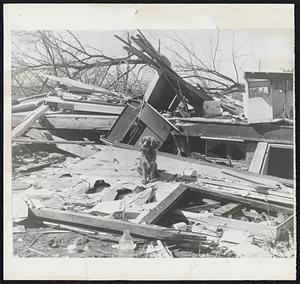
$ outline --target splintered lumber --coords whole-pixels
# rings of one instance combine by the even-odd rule
[[[33,101],[25,102],[17,104],[12,106],[12,113],[25,112],[32,111],[36,109],[44,100],[44,98],[40,99],[37,99]]]
[[[197,179],[200,183],[217,186],[224,188],[224,187],[229,188],[244,190],[253,192],[262,193],[268,195],[272,195],[280,197],[293,199],[294,195],[293,194],[272,190],[272,187],[268,186],[260,185],[256,184],[250,185],[241,184],[236,182],[228,182],[216,180],[206,179]]]
[[[144,214],[140,214],[136,221],[140,223],[149,223],[149,224],[157,222],[168,209],[185,193],[188,189],[187,187],[180,185],[179,186],[175,188],[172,192],[159,202],[157,206]]]
[[[155,192],[153,188],[148,188],[137,195],[137,197],[132,200],[129,204],[134,204],[138,206],[140,206],[149,202],[153,199],[155,198]]]
[[[16,99],[15,103],[21,103],[21,102],[29,100],[30,101],[33,99],[35,99],[35,103],[37,98],[45,97],[48,93],[41,93],[43,94],[39,94],[26,97],[22,98]]]
[[[270,238],[274,239],[278,238],[281,233],[285,233],[282,231],[289,228],[293,225],[294,216],[292,215],[290,216],[277,226],[272,226],[264,224],[249,222],[228,218],[210,215],[211,216],[205,216],[201,213],[197,213],[180,210],[175,210],[174,213],[181,215],[185,217],[190,220],[201,222],[209,225],[217,227],[221,227],[225,230],[229,230],[231,229],[245,231],[250,233],[256,236],[269,239]]]
[[[47,112],[44,116],[42,121],[37,121],[32,124],[31,128],[48,129],[62,129],[85,130],[95,130],[108,131],[112,126],[115,122],[118,117],[115,115],[78,114],[71,113],[51,112]],[[14,113],[12,116],[12,127],[14,127],[20,123],[29,114],[24,112]]]
[[[160,240],[177,241],[198,242],[201,240],[206,240],[206,236],[199,233],[185,232],[164,227],[155,225],[138,224],[119,220],[85,214],[64,211],[55,209],[45,208],[35,209],[37,208],[30,208],[33,215],[44,220],[52,220],[56,222],[64,222],[70,224],[75,224],[80,225],[83,227],[91,227],[104,230],[117,232],[121,233],[125,230],[130,230],[130,233],[134,235],[139,236],[143,238]]]
[[[58,97],[51,97],[47,98],[46,103],[50,105],[54,105],[62,109],[74,111],[80,111],[96,113],[104,114],[119,115],[122,111],[124,107],[125,106],[120,104],[102,103],[91,103],[87,102],[71,101],[64,100]]]
[[[268,147],[268,143],[264,142],[259,142],[257,146],[248,171],[251,172],[261,173],[262,166],[265,159],[266,153]]]
[[[14,142],[22,144],[30,143],[35,144],[70,144],[87,145],[92,145],[96,144],[95,142],[91,141],[71,141],[67,140],[63,141],[55,140],[42,140],[24,139],[20,139],[16,138],[18,139],[12,139],[12,142]]]
[[[68,87],[70,91],[74,91],[93,94],[91,93],[100,93],[120,98],[120,97],[124,96],[123,94],[108,90],[104,88],[102,88],[98,86],[89,85],[66,77],[58,77],[50,75],[46,75],[42,74],[42,76],[46,78],[60,83]]]
[[[222,170],[223,173],[228,175],[231,176],[254,183],[255,184],[262,185],[260,184],[265,185],[273,188],[275,187],[276,188],[279,182],[280,183],[292,187],[294,186],[294,184],[293,180],[291,180],[280,178],[272,179],[267,179],[261,176],[255,175],[257,176],[246,174],[248,173],[243,173],[236,171],[229,170],[225,169],[227,170]]]
[[[244,197],[226,193],[222,192],[212,191],[212,190],[197,186],[198,185],[187,184],[189,185],[184,185],[186,186],[191,190],[200,194],[206,195],[208,196],[217,198],[217,200],[221,200],[225,201],[234,202],[245,204],[251,206],[252,206],[253,209],[256,208],[262,209],[267,211],[276,212],[281,211],[287,213],[292,214],[294,210],[291,208],[267,202],[266,201],[256,200]]]
[[[279,203],[281,204],[292,205],[294,204],[294,196],[291,194],[278,192],[274,190],[270,190],[262,189],[258,186],[253,187],[231,183],[232,182],[212,181],[208,180],[206,181],[202,179],[201,182],[210,186],[210,185],[217,186],[216,188],[210,188],[214,191],[219,192],[223,192],[236,195],[246,196],[250,198]]]
[[[157,245],[149,244],[147,248],[146,254],[148,254],[153,257],[166,258],[173,258],[173,256],[171,252],[168,248],[168,247],[163,245],[163,243],[159,240],[157,240]],[[155,256],[152,256],[153,255]]]
[[[218,208],[213,210],[212,213],[217,216],[226,216],[231,215],[235,213],[241,209],[242,205],[238,203],[228,203]]]
[[[28,116],[18,125],[12,130],[12,138],[16,138],[19,136],[23,135],[30,127],[33,123],[41,117],[44,113],[48,111],[50,107],[47,105],[42,105],[34,111]]]
[[[188,207],[185,207],[184,210],[194,212],[194,211],[196,212],[200,212],[202,210],[207,210],[216,209],[220,207],[220,204],[206,204],[202,205]]]

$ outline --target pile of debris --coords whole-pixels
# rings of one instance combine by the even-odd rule
[[[274,143],[274,136],[289,145],[292,135],[288,136],[291,126],[272,125],[271,138],[266,125],[249,125],[242,116],[242,105],[237,100],[222,96],[214,98],[202,87],[197,88],[185,81],[171,69],[169,61],[155,50],[141,32],[129,42],[118,37],[125,45],[125,49],[157,70],[143,97],[129,98],[125,95],[65,78],[46,75],[46,85],[48,80],[58,82],[51,92],[13,102],[13,128],[12,132],[13,150],[13,194],[14,254],[23,257],[39,256],[50,257],[66,256],[73,257],[118,257],[120,236],[128,229],[133,239],[134,257],[294,257],[294,180],[262,174],[258,171],[242,171],[233,167],[232,148],[229,154],[225,151],[225,160],[232,169],[227,169],[207,157],[208,141],[233,139],[234,143],[242,143],[248,138],[245,148],[250,148],[255,165],[251,164],[250,169],[259,168],[254,145],[261,152],[262,146],[259,141],[264,141],[264,150],[269,149],[268,143]],[[140,157],[138,146],[144,136],[151,136],[159,142],[157,160],[159,177],[146,184],[141,184],[141,178],[136,170]],[[205,142],[205,154],[196,152],[191,149],[194,137]],[[198,132],[186,131],[203,123],[213,135],[205,137],[204,127]],[[223,136],[218,131],[226,132]]]
[[[52,131],[53,134],[58,134],[62,137],[74,137],[74,140],[82,140],[82,137],[89,137],[95,141],[99,136],[99,134],[105,134],[115,122],[119,114],[121,113],[128,98],[124,95],[95,86],[88,85],[68,78],[60,78],[49,75],[45,75],[45,85],[49,80],[56,83],[49,92],[33,96],[14,100],[12,108],[12,126],[14,127],[13,138],[17,138],[30,128],[39,129],[46,129]],[[78,129],[84,135],[73,135]],[[99,132],[97,138],[91,131]]]
[[[109,257],[118,256],[118,248],[115,244],[124,230],[128,229],[135,239],[135,256],[140,257],[216,257],[248,257],[252,256],[285,257],[293,256],[293,195],[291,186],[274,183],[264,177],[259,181],[247,174],[248,182],[236,173],[234,180],[220,168],[192,163],[159,154],[158,161],[160,178],[146,185],[141,184],[141,178],[135,170],[139,151],[121,149],[104,145],[103,150],[83,160],[73,159],[61,160],[47,168],[35,170],[34,174],[22,171],[18,172],[13,183],[13,200],[16,241],[16,253],[22,256],[32,256],[33,253],[44,256],[98,256],[97,251]],[[28,255],[28,243],[32,242],[34,237],[27,238],[27,231],[32,235],[34,226],[43,228],[42,238],[35,241],[36,246],[31,245]],[[77,243],[78,236],[84,236],[85,242]],[[49,232],[49,226],[56,230],[54,233]]]

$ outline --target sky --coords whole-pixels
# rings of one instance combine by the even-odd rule
[[[270,72],[279,72],[283,69],[293,69],[294,59],[294,31],[287,29],[272,29],[266,30],[262,29],[258,30],[247,29],[237,30],[219,29],[219,42],[216,60],[217,69],[226,75],[235,77],[235,73],[232,61],[232,47],[237,55],[237,63],[240,83],[243,79],[243,75],[245,71],[257,71]],[[168,50],[171,49],[178,51],[181,55],[186,55],[182,47],[171,38],[175,38],[183,40],[188,46],[193,48],[194,52],[207,64],[211,64],[212,52],[216,46],[217,38],[217,29],[199,30],[143,30],[144,34],[154,47],[158,47],[159,38],[161,43],[161,53],[169,58],[172,63],[175,55]],[[115,34],[120,35],[126,38],[127,31],[109,30],[91,31],[76,31],[77,34],[89,45],[103,51],[104,54],[109,56],[118,57],[126,55],[122,47],[124,44],[114,37]]]

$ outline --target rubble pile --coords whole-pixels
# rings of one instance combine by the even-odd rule
[[[196,87],[185,81],[171,68],[171,62],[157,51],[140,31],[129,43],[117,36],[125,45],[125,49],[154,68],[156,73],[145,94],[140,97],[130,98],[123,94],[68,79],[45,74],[46,83],[53,80],[56,84],[49,93],[13,101],[12,158],[13,228],[14,254],[20,257],[137,257],[156,258],[197,257],[294,257],[294,181],[290,178],[291,168],[284,177],[271,168],[273,156],[268,156],[273,148],[290,149],[293,126],[283,119],[261,124],[249,124],[243,115],[243,104],[233,96],[218,93],[211,94],[200,86]],[[142,154],[141,141],[143,137],[150,137],[157,142],[158,151],[154,151],[155,176],[143,183],[141,175],[150,165]],[[244,158],[243,168],[233,166]],[[145,166],[140,174],[137,170],[139,165]]]

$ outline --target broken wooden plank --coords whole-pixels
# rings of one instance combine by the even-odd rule
[[[43,114],[49,110],[51,108],[47,105],[42,105],[38,108],[27,117],[18,125],[12,130],[12,138],[15,138],[24,134],[36,120],[40,118]]]
[[[41,93],[39,94],[30,96],[22,98],[21,98],[16,99],[16,102],[14,103],[20,103],[28,100],[31,101],[32,101],[33,98],[36,103],[36,99],[39,98],[44,97],[48,95],[48,93]]]
[[[47,140],[41,139],[43,140],[24,139],[20,139],[16,138],[17,139],[12,139],[12,143],[13,142],[21,144],[27,144],[25,143],[31,144],[29,143],[36,144],[69,144],[86,145],[95,145],[96,143],[92,141],[72,141],[66,140],[62,141],[58,140]],[[98,150],[97,148],[96,150]]]
[[[35,209],[37,208],[30,208],[31,212],[37,217],[46,220],[54,220],[57,222],[64,222],[70,224],[78,224],[84,227],[91,227],[109,231],[113,231],[121,233],[125,230],[129,230],[131,234],[145,238],[160,240],[179,241],[198,242],[207,238],[199,233],[184,232],[155,225],[151,225],[139,224],[113,219],[109,219],[104,217],[94,216],[88,214],[84,214],[64,211],[55,209],[45,208]]]
[[[247,172],[243,173],[239,171],[227,170],[228,169],[224,170],[221,171],[225,174],[251,182],[255,184],[262,185],[260,184],[264,185],[272,187],[272,188],[277,187],[278,183],[281,183],[288,186],[292,187],[295,185],[294,184],[293,180],[291,180],[280,178],[273,178],[275,177],[269,179],[265,178],[267,176],[258,175],[256,176],[247,174]]]
[[[265,159],[266,153],[268,147],[268,143],[264,142],[259,142],[257,145],[255,152],[250,165],[248,171],[252,172],[261,173],[262,166]]]
[[[228,203],[218,208],[213,210],[212,213],[217,216],[225,216],[232,215],[241,209],[242,205],[239,203]]]
[[[149,202],[155,198],[155,192],[153,188],[148,188],[137,195],[137,197],[133,198],[129,203],[129,205],[134,204],[137,206],[140,206]]]
[[[46,113],[43,118],[43,121],[36,121],[32,124],[31,128],[49,129],[62,129],[85,130],[94,130],[109,131],[113,124],[114,124],[118,117],[114,115],[76,114],[72,113],[50,112],[52,113]],[[12,118],[12,127],[14,127],[20,123],[29,113],[21,112],[19,113],[13,113]]]
[[[171,252],[168,247],[163,245],[163,243],[159,240],[157,240],[157,246],[154,247],[154,253],[157,253],[158,256],[156,257],[169,258],[173,258],[173,256]]]
[[[268,210],[274,212],[280,211],[292,214],[294,210],[291,208],[267,202],[252,199],[227,193],[214,191],[200,187],[196,185],[189,184],[187,185],[182,185],[187,187],[191,190],[207,196],[214,197],[218,200],[233,202],[236,202],[249,205],[250,207],[251,205],[253,209],[256,208],[262,209],[268,211]]]
[[[262,191],[257,190],[257,191],[250,187],[248,188],[250,189],[244,188],[234,188],[222,186],[217,186],[216,188],[209,186],[207,188],[215,192],[232,194],[233,195],[237,195],[241,196],[260,200],[265,201],[277,203],[285,205],[289,205],[293,206],[294,204],[294,198],[290,193],[286,196],[280,196],[280,194],[276,195],[271,193],[276,191],[270,191],[260,190]]]
[[[74,111],[80,111],[91,112],[95,113],[104,114],[119,115],[122,111],[124,107],[125,106],[120,104],[100,103],[79,102],[73,101],[67,101],[62,99],[58,97],[48,97],[45,103],[53,106],[54,105],[61,109],[69,110]]]
[[[294,199],[294,195],[289,193],[282,192],[275,190],[271,190],[276,188],[273,187],[255,184],[251,185],[247,185],[236,182],[231,182],[215,180],[207,179],[201,179],[197,178],[198,182],[200,183],[217,186],[223,188],[230,188],[243,190],[248,191],[265,194],[266,195],[272,195],[280,197]]]
[[[157,206],[144,214],[140,214],[140,216],[136,219],[140,223],[149,223],[149,224],[157,222],[162,216],[176,201],[179,198],[187,191],[187,187],[180,185],[179,186],[175,188],[172,192],[159,202]]]
[[[34,111],[37,107],[43,103],[44,99],[44,98],[42,99],[37,99],[33,101],[26,102],[15,105],[12,106],[12,113],[14,114],[20,112],[25,112]]]
[[[198,120],[198,118],[179,118],[169,118],[174,123],[178,119],[180,120],[180,124],[184,132],[178,135],[185,136],[186,131],[190,137],[199,137],[199,133],[202,136],[225,138],[234,139],[242,139],[246,141],[266,142],[275,143],[281,143],[293,145],[293,127],[289,126],[280,126],[273,124],[266,124],[264,123],[255,125],[247,123],[234,121],[224,120],[223,122],[219,121],[216,122],[211,119],[207,119],[199,118],[202,120]],[[194,121],[190,121],[193,119]]]
[[[202,210],[207,210],[216,209],[220,207],[220,204],[205,204],[203,205],[193,206],[189,207],[185,207],[184,210],[187,211],[196,212],[200,212]]]
[[[217,227],[221,227],[225,230],[229,230],[233,229],[238,230],[245,231],[257,236],[264,238],[269,238],[276,239],[280,233],[279,232],[284,225],[280,224],[277,226],[272,226],[264,224],[249,222],[228,218],[210,215],[211,216],[205,216],[201,213],[197,213],[180,210],[175,210],[174,213],[181,215],[185,217],[190,220],[196,221],[211,225]],[[291,220],[293,220],[293,216],[289,216],[283,223],[286,227],[290,225]]]
[[[91,94],[94,93],[99,93],[108,95],[120,98],[124,96],[124,94],[117,92],[112,91],[98,86],[86,84],[77,80],[75,80],[65,77],[58,77],[50,75],[46,75],[42,74],[42,76],[46,78],[60,83],[68,87],[71,92],[73,91],[87,93]]]
[[[76,226],[71,226],[58,223],[55,223],[43,221],[43,224],[50,227],[54,228],[58,228],[60,230],[66,229],[68,231],[62,231],[65,232],[70,232],[70,231],[84,235],[89,236],[87,237],[92,238],[100,240],[113,242],[118,243],[119,241],[119,237],[106,233],[95,230],[88,230],[84,228]],[[145,241],[141,239],[135,238],[135,243],[144,243]]]

